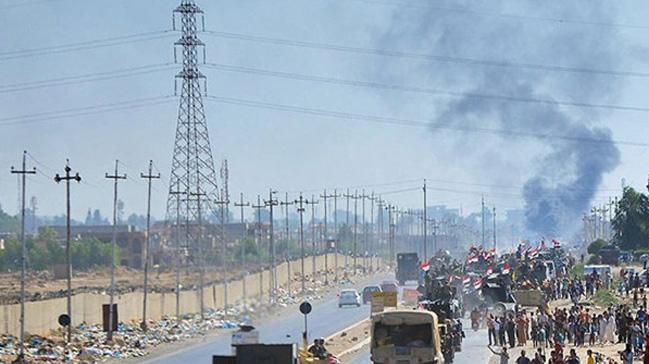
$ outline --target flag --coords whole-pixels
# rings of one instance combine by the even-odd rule
[[[496,248],[495,247],[491,249],[486,251],[486,255],[487,257],[491,256],[495,256],[496,252]]]
[[[468,286],[470,284],[471,280],[469,276],[467,275],[465,275],[463,279],[463,284]]]
[[[561,244],[558,240],[552,239],[553,246],[556,248],[560,248]]]
[[[491,275],[493,272],[493,268],[490,266],[489,266],[486,271],[486,275]]]
[[[420,267],[421,267],[422,270],[427,272],[428,270],[429,272],[430,266],[429,262],[425,261],[427,262],[423,262]]]
[[[481,288],[482,284],[482,279],[478,278],[480,279],[478,279],[473,283],[476,290]]]
[[[477,263],[479,261],[479,257],[476,255],[474,256],[469,256],[467,259],[467,263]]]
[[[503,267],[502,272],[502,274],[509,274],[510,272],[510,267],[509,263],[506,262]]]
[[[529,250],[528,254],[529,258],[535,258],[539,253],[541,249],[539,248],[536,248]]]

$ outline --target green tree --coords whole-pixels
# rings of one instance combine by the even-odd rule
[[[649,196],[637,191],[630,187],[625,187],[613,222],[613,226],[615,231],[615,241],[622,249],[632,250],[646,245],[649,240]]]
[[[587,251],[588,253],[594,255],[598,254],[599,250],[608,244],[605,240],[601,239],[598,239],[589,244]]]

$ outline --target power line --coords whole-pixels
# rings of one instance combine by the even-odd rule
[[[149,106],[164,104],[175,100],[174,96],[160,96],[158,97],[146,98],[127,101],[104,104],[44,112],[32,114],[4,118],[0,118],[0,126],[4,126],[20,124],[20,125],[29,123],[46,122],[53,120],[81,116],[98,114],[121,110],[127,110]]]
[[[632,106],[601,104],[595,104],[582,102],[568,101],[559,101],[548,99],[542,99],[513,96],[450,91],[438,89],[400,85],[386,84],[369,81],[352,80],[286,72],[277,71],[246,67],[221,64],[210,63],[205,66],[214,69],[224,71],[258,75],[279,78],[335,84],[340,85],[388,90],[409,92],[456,97],[465,97],[525,103],[533,103],[551,105],[555,105],[614,110],[631,111],[649,112],[649,108]]]
[[[171,63],[160,64],[141,66],[103,72],[92,73],[62,78],[58,78],[5,85],[0,85],[0,93],[5,93],[37,89],[60,86],[78,84],[99,81],[109,80],[159,72],[173,68]]]
[[[504,68],[515,68],[536,70],[554,72],[564,72],[584,74],[597,74],[621,77],[636,77],[649,78],[649,73],[643,72],[598,69],[551,65],[535,64],[522,62],[487,60],[465,57],[456,57],[441,55],[426,54],[394,50],[373,48],[356,47],[325,43],[293,40],[267,37],[238,33],[214,31],[206,31],[206,34],[227,39],[233,39],[251,42],[314,49],[349,53],[420,60],[432,62],[452,63],[476,66],[484,66]]]
[[[0,5],[0,10],[5,10],[27,6],[36,5],[46,3],[52,3],[57,2],[62,0],[37,0],[35,1],[22,1],[18,3],[1,6]]]
[[[170,31],[154,31],[121,36],[100,39],[81,42],[50,46],[38,48],[19,50],[0,53],[0,61],[22,58],[44,55],[58,54],[83,50],[100,48],[126,44],[166,38],[174,33]]]
[[[621,23],[602,22],[583,19],[573,19],[553,17],[542,17],[508,13],[491,12],[468,9],[444,7],[428,3],[414,2],[387,1],[371,0],[350,0],[370,4],[404,7],[424,9],[431,9],[448,12],[454,12],[464,14],[468,14],[480,16],[495,17],[545,22],[549,22],[559,24],[569,24],[595,26],[617,28],[644,29],[649,29],[649,26]]]
[[[649,143],[640,142],[611,140],[576,136],[564,135],[558,135],[546,133],[539,133],[478,127],[445,126],[433,123],[429,121],[378,116],[334,111],[323,109],[308,108],[288,105],[217,96],[205,96],[210,100],[220,103],[279,111],[312,115],[339,119],[364,121],[383,124],[424,128],[462,132],[478,133],[494,135],[500,135],[533,138],[542,140],[547,139],[556,139],[576,142],[623,145],[639,147],[649,147]]]

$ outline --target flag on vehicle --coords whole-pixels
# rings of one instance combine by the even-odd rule
[[[429,272],[430,266],[429,262],[423,262],[420,267],[421,267],[422,270],[427,272],[428,270]]]
[[[553,246],[556,248],[560,248],[561,244],[558,240],[552,239]]]
[[[488,257],[497,255],[496,254],[496,249],[495,247],[491,249],[486,251],[486,256]]]
[[[487,276],[488,275],[491,275],[493,272],[493,268],[490,266],[489,266],[486,271]]]
[[[509,274],[510,272],[510,267],[509,263],[506,262],[503,267],[502,272],[502,274]]]
[[[471,280],[469,276],[467,275],[465,275],[463,279],[463,284],[465,285],[469,285]]]
[[[482,284],[482,279],[478,278],[480,279],[478,279],[473,283],[476,290],[481,288]]]
[[[469,256],[467,259],[467,263],[477,263],[479,261],[479,257],[476,255],[474,256]]]
[[[528,254],[529,258],[535,258],[539,253],[541,249],[542,248],[536,248],[529,250]]]

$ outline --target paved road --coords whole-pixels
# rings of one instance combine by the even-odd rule
[[[370,307],[366,305],[359,308],[337,308],[337,297],[334,296],[314,306],[312,312],[309,316],[309,339],[320,336],[326,337],[351,325],[369,316]],[[217,354],[231,354],[230,335],[223,335],[212,339],[208,342],[195,345],[179,351],[145,361],[146,364],[173,364],[180,363],[203,364],[212,364],[211,356]],[[256,326],[260,333],[260,341],[266,343],[300,343],[304,324],[304,317],[296,309],[296,313],[276,318]]]
[[[485,329],[482,329],[476,332],[470,328],[470,322],[464,319],[463,323],[465,330],[466,337],[463,342],[462,347],[462,352],[456,353],[454,364],[486,364],[490,356],[488,349],[486,348],[487,338],[487,333]],[[345,361],[345,364],[371,364],[369,348],[368,348],[355,356]]]

